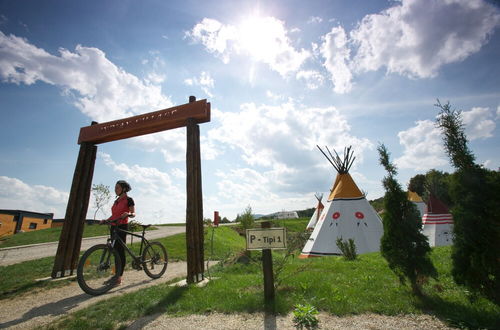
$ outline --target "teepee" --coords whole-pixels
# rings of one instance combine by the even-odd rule
[[[425,210],[426,206],[425,203],[421,197],[418,193],[412,191],[408,191],[408,200],[412,202],[417,208],[419,212],[421,217],[424,215]]]
[[[318,202],[314,212],[306,228],[308,230],[313,230],[316,224],[319,219],[324,208],[324,206],[322,203],[323,194],[320,194],[316,193],[315,196]]]
[[[423,226],[423,232],[428,238],[430,247],[437,246],[453,245],[453,218],[445,204],[432,194],[430,194],[426,211],[422,218]]]
[[[363,253],[379,251],[381,238],[383,233],[383,227],[381,219],[357,186],[349,173],[350,168],[355,158],[352,157],[351,147],[345,149],[343,160],[338,155],[334,157],[326,147],[329,156],[318,146],[320,150],[337,171],[336,179],[324,209],[309,239],[305,245],[299,258],[305,258],[319,256],[340,255],[341,253],[336,244],[337,237],[344,240],[353,239],[358,253]]]

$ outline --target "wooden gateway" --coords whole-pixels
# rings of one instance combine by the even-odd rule
[[[78,142],[80,149],[74,174],[63,226],[52,272],[52,278],[68,276],[75,273],[80,251],[85,219],[87,214],[97,149],[97,144],[183,127],[187,128],[186,174],[187,178],[186,186],[187,192],[186,223],[187,267],[187,283],[195,283],[204,279],[203,226],[203,212],[199,123],[210,122],[210,103],[204,99],[197,101],[195,97],[191,96],[187,104],[123,119],[102,123],[92,122],[92,125],[81,128]]]

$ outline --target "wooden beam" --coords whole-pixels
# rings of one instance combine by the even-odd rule
[[[196,123],[210,122],[210,103],[204,99],[178,106],[127,118],[84,127],[81,128],[78,143],[89,142],[97,144],[138,136],[186,126],[189,117],[197,122]]]
[[[57,278],[72,275],[73,271],[75,270],[79,255],[84,224],[88,207],[89,200],[97,149],[97,147],[91,143],[85,142],[81,144],[72,184],[65,217],[52,272],[52,277]]]

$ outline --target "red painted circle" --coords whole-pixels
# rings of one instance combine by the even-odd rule
[[[356,218],[361,219],[365,218],[364,217],[364,214],[361,212],[356,212],[355,214]]]
[[[340,213],[339,212],[335,212],[332,216],[333,219],[338,219],[340,217]]]

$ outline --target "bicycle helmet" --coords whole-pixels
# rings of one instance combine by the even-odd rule
[[[120,180],[115,183],[119,185],[120,185],[124,191],[124,192],[128,192],[132,190],[132,189],[129,183],[124,180]]]

